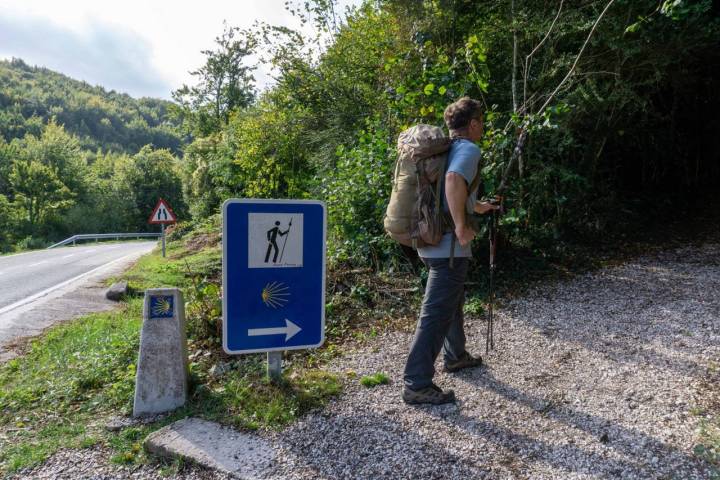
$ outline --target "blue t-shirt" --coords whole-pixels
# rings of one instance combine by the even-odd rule
[[[453,172],[462,176],[467,181],[468,189],[478,171],[481,154],[480,148],[474,143],[465,139],[460,139],[452,142],[448,155],[448,173]],[[450,258],[451,244],[455,233],[446,233],[438,245],[418,248],[419,256],[425,258]],[[471,257],[472,253],[470,243],[463,247],[456,239],[454,257]],[[478,192],[477,188],[469,194],[465,209],[469,214],[473,212],[475,204],[477,200]],[[446,194],[443,199],[444,212],[449,212]]]

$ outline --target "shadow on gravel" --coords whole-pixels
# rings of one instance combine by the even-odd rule
[[[524,462],[543,462],[565,471],[599,476],[603,478],[704,478],[709,472],[709,465],[652,437],[634,429],[627,428],[601,417],[589,414],[561,405],[556,405],[547,400],[521,391],[495,378],[489,370],[483,369],[479,375],[457,377],[474,388],[492,391],[510,401],[518,403],[554,421],[585,432],[596,439],[597,443],[632,461],[609,457],[602,452],[591,452],[571,444],[563,444],[562,432],[558,430],[558,444],[552,444],[515,432],[491,422],[461,414],[446,416],[437,415],[435,410],[429,409],[428,413],[473,435],[507,448],[523,458]],[[652,465],[652,457],[662,460]]]
[[[284,432],[283,438],[290,455],[301,463],[297,467],[309,466],[323,477],[313,478],[342,479],[471,479],[488,478],[490,471],[482,465],[471,464],[461,457],[448,451],[435,443],[429,442],[419,434],[405,430],[390,412],[385,415],[368,412],[333,416],[331,422],[321,416],[310,417],[303,423]]]
[[[718,348],[717,339],[720,334],[720,301],[716,293],[720,290],[720,248],[717,244],[698,248],[672,252],[653,258],[646,258],[614,268],[601,275],[595,274],[575,278],[570,282],[538,291],[532,300],[542,305],[530,314],[520,312],[515,320],[535,328],[548,339],[568,342],[596,352],[609,360],[619,363],[635,363],[643,367],[651,366],[669,373],[697,377],[708,365],[696,362],[697,355]]]

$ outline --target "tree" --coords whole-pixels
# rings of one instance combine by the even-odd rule
[[[61,182],[74,194],[82,192],[84,188],[84,172],[86,167],[78,138],[66,132],[63,126],[58,124],[52,118],[45,127],[39,137],[28,133],[19,143],[24,158],[39,162],[50,168]]]
[[[93,157],[86,174],[86,193],[63,216],[57,229],[62,230],[63,236],[82,233],[127,232],[135,232],[147,217],[147,213],[136,211],[133,195],[130,187],[121,173],[133,167],[133,162],[131,157],[125,154],[107,153],[98,152]]]
[[[190,73],[198,79],[195,86],[184,86],[173,92],[172,96],[180,105],[180,115],[189,125],[189,130],[196,135],[203,136],[218,131],[224,125],[228,124],[231,112],[237,109],[246,107],[251,104],[255,97],[254,78],[252,71],[256,67],[245,65],[246,58],[254,53],[257,42],[250,32],[224,24],[224,33],[215,39],[217,49],[201,51],[206,57],[205,65]]]
[[[117,181],[127,186],[133,202],[133,216],[136,220],[133,227],[139,231],[147,228],[147,219],[160,197],[168,201],[179,219],[186,215],[187,208],[183,199],[182,188],[177,159],[167,150],[156,150],[149,146],[145,146],[137,154],[132,157],[132,162],[122,165],[117,177]]]
[[[4,194],[0,194],[0,252],[4,252],[9,250],[17,234],[17,229],[18,219],[17,210]]]
[[[52,168],[36,160],[23,159],[14,162],[10,176],[10,182],[15,195],[15,201],[25,213],[25,218],[28,222],[32,233],[37,233],[39,224],[48,218],[50,214],[72,205],[74,195],[60,179]]]
[[[12,161],[19,156],[19,151],[16,145],[6,143],[4,139],[0,136],[0,194],[6,195],[10,195],[11,193],[9,182],[9,175],[12,168]]]

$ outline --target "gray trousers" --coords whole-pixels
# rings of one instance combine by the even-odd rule
[[[421,260],[430,268],[422,306],[416,329],[404,373],[404,383],[409,389],[417,390],[430,386],[435,372],[434,363],[442,348],[446,362],[458,360],[465,352],[466,337],[464,331],[463,305],[464,301],[464,287],[470,258],[454,258],[454,268],[449,268],[449,258],[425,258]]]

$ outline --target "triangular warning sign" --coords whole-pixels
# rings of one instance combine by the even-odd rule
[[[158,202],[151,215],[147,223],[156,224],[167,224],[176,222],[176,217],[172,210],[165,200],[161,198]]]

